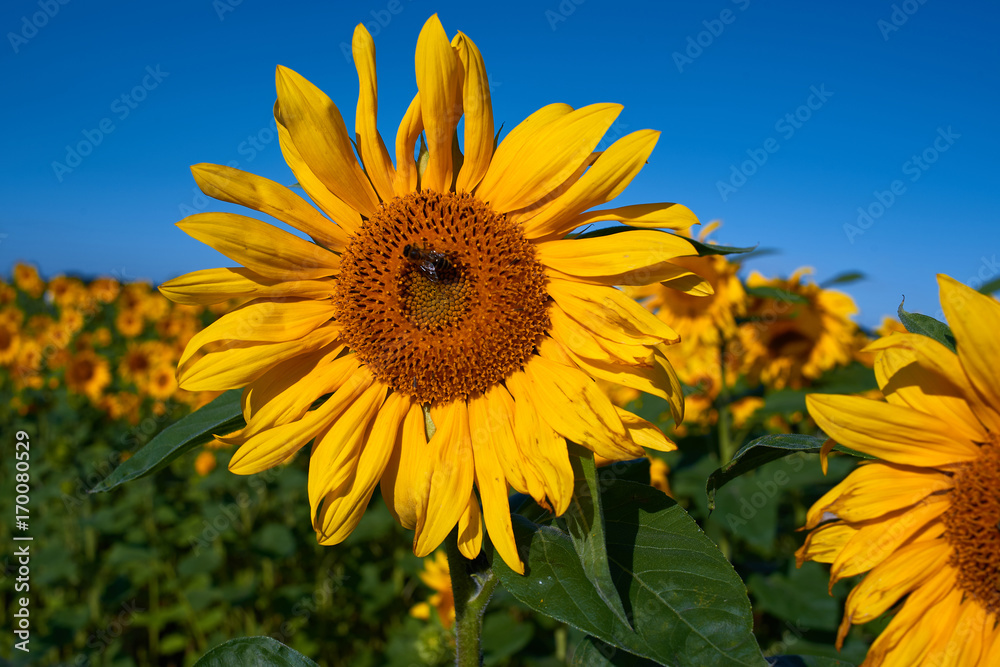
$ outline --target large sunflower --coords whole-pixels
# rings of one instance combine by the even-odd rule
[[[661,348],[679,338],[672,329],[612,286],[676,280],[691,275],[670,260],[696,252],[684,238],[652,229],[634,230],[600,238],[566,239],[571,231],[597,221],[615,221],[636,227],[683,229],[697,221],[688,208],[666,203],[587,211],[616,197],[642,168],[659,136],[652,130],[635,131],[596,153],[597,145],[622,107],[598,103],[576,110],[562,103],[545,106],[513,129],[496,148],[489,86],[481,54],[462,32],[450,40],[435,15],[420,32],[416,50],[417,93],[402,121],[395,142],[395,166],[376,128],[377,92],[373,40],[361,24],[354,31],[353,52],[360,81],[354,144],[333,101],[290,68],[278,67],[275,117],[284,157],[316,209],[290,190],[261,177],[218,165],[196,164],[192,172],[205,194],[271,215],[312,238],[311,242],[258,220],[233,214],[203,212],[177,223],[181,228],[244,266],[195,272],[163,284],[162,292],[180,303],[212,304],[235,298],[246,302],[192,338],[177,366],[181,388],[197,391],[243,387],[244,429],[224,439],[238,447],[228,467],[238,474],[252,474],[281,463],[313,440],[308,486],[313,524],[321,544],[339,544],[356,526],[377,482],[396,519],[415,532],[414,552],[425,557],[458,525],[460,549],[470,559],[480,551],[483,517],[497,551],[513,569],[524,571],[514,543],[508,504],[508,485],[561,514],[569,503],[573,480],[566,439],[613,459],[643,456],[643,447],[665,450],[674,446],[650,423],[613,406],[593,380],[603,378],[667,398],[679,422],[683,412],[680,386]],[[415,160],[415,144],[425,134],[426,150]],[[464,114],[462,142],[456,127]]]
[[[866,623],[897,605],[897,614],[871,647],[864,665],[1000,665],[1000,530],[1000,381],[996,373],[1000,360],[1000,303],[945,276],[939,276],[941,304],[954,333],[957,354],[930,338],[916,334],[894,334],[874,342],[869,348],[879,351],[874,370],[886,402],[851,396],[811,395],[806,399],[811,415],[832,439],[879,459],[861,466],[810,508],[806,527],[812,529],[798,559],[832,563],[831,581],[868,572],[849,596],[838,638],[838,647],[853,623]]]

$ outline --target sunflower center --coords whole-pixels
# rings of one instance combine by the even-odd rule
[[[955,550],[951,562],[958,570],[958,584],[991,613],[1000,613],[1000,493],[1000,438],[993,434],[989,442],[983,445],[978,459],[962,465],[956,473],[951,510],[943,516],[946,527],[945,537]]]
[[[544,270],[520,227],[471,195],[420,191],[385,202],[371,219],[366,219],[343,253],[334,301],[343,338],[380,381],[423,402],[444,402],[480,393],[520,369],[549,325]]]

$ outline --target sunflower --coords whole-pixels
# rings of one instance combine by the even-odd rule
[[[65,381],[68,388],[72,391],[87,396],[93,403],[98,403],[104,389],[111,381],[110,366],[108,360],[91,350],[83,350],[69,357],[65,373]]]
[[[353,51],[361,85],[353,141],[333,101],[290,68],[278,67],[275,115],[282,151],[298,182],[319,210],[278,183],[227,167],[200,163],[191,169],[201,189],[210,196],[269,214],[312,238],[312,242],[252,218],[226,213],[196,213],[177,226],[244,266],[200,271],[164,283],[162,293],[181,303],[206,305],[239,298],[245,303],[193,337],[177,365],[181,388],[196,391],[244,387],[245,428],[224,438],[238,447],[228,467],[237,474],[252,474],[279,464],[312,440],[308,487],[313,525],[321,544],[338,544],[354,530],[377,483],[398,522],[415,531],[414,552],[425,557],[458,525],[459,549],[470,559],[480,552],[484,524],[505,563],[524,572],[514,541],[508,503],[508,484],[559,515],[567,508],[574,479],[565,442],[571,439],[610,459],[637,458],[648,448],[667,450],[674,446],[650,423],[614,406],[593,380],[603,378],[666,398],[679,422],[683,407],[680,385],[662,350],[678,334],[613,286],[663,281],[689,274],[671,260],[697,252],[687,240],[652,228],[685,228],[698,221],[687,207],[666,203],[587,211],[616,197],[640,170],[656,143],[658,132],[637,130],[596,153],[597,145],[622,108],[612,104],[546,106],[515,127],[496,148],[489,85],[482,57],[473,42],[460,31],[450,42],[436,14],[425,23],[416,45],[417,94],[399,126],[395,166],[376,128],[377,91],[373,40],[362,24],[354,32]],[[566,238],[572,231],[597,221],[615,221],[642,228],[597,238]],[[426,135],[426,153],[413,157],[420,133]],[[314,400],[329,395],[324,404],[310,411]],[[464,114],[462,143],[455,129]]]
[[[14,284],[22,291],[26,293],[33,298],[37,299],[41,296],[45,289],[45,282],[40,276],[38,270],[34,266],[20,262],[14,265],[13,274]]]
[[[419,575],[424,584],[435,591],[426,602],[419,603],[411,608],[409,613],[412,617],[427,621],[431,615],[431,607],[435,609],[442,624],[446,628],[452,627],[456,617],[454,596],[452,588],[449,565],[445,552],[437,551],[433,558],[424,558],[424,569]]]
[[[857,312],[856,304],[847,294],[802,281],[802,277],[812,269],[798,269],[789,279],[767,279],[755,272],[748,277],[747,288],[776,288],[790,294],[789,298],[753,297],[747,311],[750,321],[739,326],[738,337],[727,351],[728,358],[741,360],[742,370],[753,384],[762,383],[774,389],[801,388],[827,370],[850,361],[856,326],[849,318]]]
[[[868,573],[849,595],[838,637],[839,647],[852,624],[869,622],[897,605],[896,615],[870,648],[864,665],[1000,665],[1000,538],[1000,381],[995,373],[1000,361],[1000,304],[946,276],[939,276],[941,304],[954,333],[957,354],[931,338],[916,334],[893,334],[870,345],[878,354],[874,368],[885,402],[850,396],[811,395],[806,398],[810,414],[833,440],[873,456],[809,509],[806,528],[812,529],[797,559],[832,563],[831,584],[842,578]]]

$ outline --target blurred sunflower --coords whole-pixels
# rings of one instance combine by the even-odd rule
[[[435,609],[442,624],[446,628],[451,627],[456,617],[454,597],[450,575],[450,569],[445,552],[437,551],[433,558],[424,558],[424,569],[419,575],[423,583],[435,591],[426,602],[419,603],[411,608],[409,613],[413,617],[423,620],[428,620],[431,615],[431,608]]]
[[[852,298],[841,292],[822,288],[814,283],[804,283],[801,278],[812,269],[798,269],[789,279],[766,279],[755,271],[747,279],[747,288],[776,288],[789,294],[791,298],[752,297],[747,312],[749,321],[740,325],[737,340],[727,353],[730,358],[739,359],[751,383],[761,383],[776,389],[801,388],[810,380],[817,378],[825,371],[838,365],[848,363],[852,357],[852,346],[857,325],[849,318],[858,311]]]
[[[8,365],[12,364],[16,361],[20,347],[21,338],[18,325],[8,318],[0,317],[0,365]]]
[[[45,290],[45,283],[34,266],[20,262],[14,265],[13,274],[13,280],[17,288],[26,293],[33,298],[39,298]]]
[[[812,529],[797,559],[832,563],[831,581],[869,572],[850,594],[838,636],[839,647],[852,624],[867,623],[897,605],[896,615],[870,648],[864,665],[1000,665],[1000,536],[1000,382],[995,371],[1000,363],[1000,303],[945,276],[939,276],[941,304],[954,333],[957,354],[930,338],[916,334],[893,334],[869,346],[879,352],[874,368],[885,402],[850,396],[811,395],[806,398],[810,414],[833,440],[879,459],[861,465],[808,511],[806,528]]]
[[[72,391],[87,396],[93,403],[99,403],[104,388],[111,382],[110,366],[108,360],[91,350],[84,350],[72,355],[68,359],[65,371],[65,378],[66,386]]]
[[[477,489],[493,544],[512,569],[524,571],[514,543],[508,504],[508,484],[560,515],[570,501],[573,478],[565,440],[577,442],[608,458],[636,458],[648,447],[663,450],[674,447],[653,425],[612,405],[593,380],[596,376],[667,398],[680,422],[683,404],[679,383],[662,350],[678,334],[613,286],[663,281],[689,274],[673,258],[697,253],[686,239],[650,228],[583,240],[563,238],[581,226],[604,220],[651,228],[686,228],[697,220],[687,207],[666,203],[587,211],[616,197],[643,167],[659,135],[653,130],[637,130],[596,153],[597,145],[621,110],[620,104],[596,104],[576,110],[565,104],[547,105],[512,130],[496,149],[489,86],[482,57],[470,39],[460,32],[450,42],[436,14],[425,23],[416,47],[417,95],[400,123],[394,166],[378,133],[374,43],[363,25],[354,30],[353,50],[360,81],[355,135],[360,165],[340,113],[329,98],[297,72],[278,66],[275,114],[281,147],[298,183],[333,223],[292,191],[269,180],[224,166],[201,164],[191,169],[201,189],[210,196],[272,215],[311,237],[315,244],[255,219],[227,213],[200,213],[177,223],[182,230],[247,267],[199,271],[168,282],[160,290],[180,303],[212,304],[231,298],[253,298],[193,337],[178,364],[180,387],[191,390],[243,388],[246,428],[225,439],[238,447],[228,467],[238,474],[252,474],[276,465],[313,440],[308,486],[313,524],[321,544],[338,544],[354,530],[377,483],[396,518],[415,533],[414,552],[421,557],[433,551],[457,524],[461,552],[470,559],[480,552],[483,527]],[[456,150],[458,120],[464,115],[464,156]],[[428,144],[418,164],[413,154],[422,131]],[[329,393],[331,398],[311,412],[312,402]]]

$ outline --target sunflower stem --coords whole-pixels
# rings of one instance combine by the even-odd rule
[[[455,603],[456,663],[457,667],[480,667],[482,663],[481,639],[483,614],[496,587],[498,581],[482,554],[474,560],[467,560],[459,551],[457,530],[453,530],[445,542],[454,599]]]
[[[717,401],[719,449],[720,463],[724,464],[730,461],[735,453],[735,449],[732,436],[730,419],[731,415],[729,407],[731,396],[727,383],[726,372],[726,346],[724,341],[720,348],[720,389]]]

